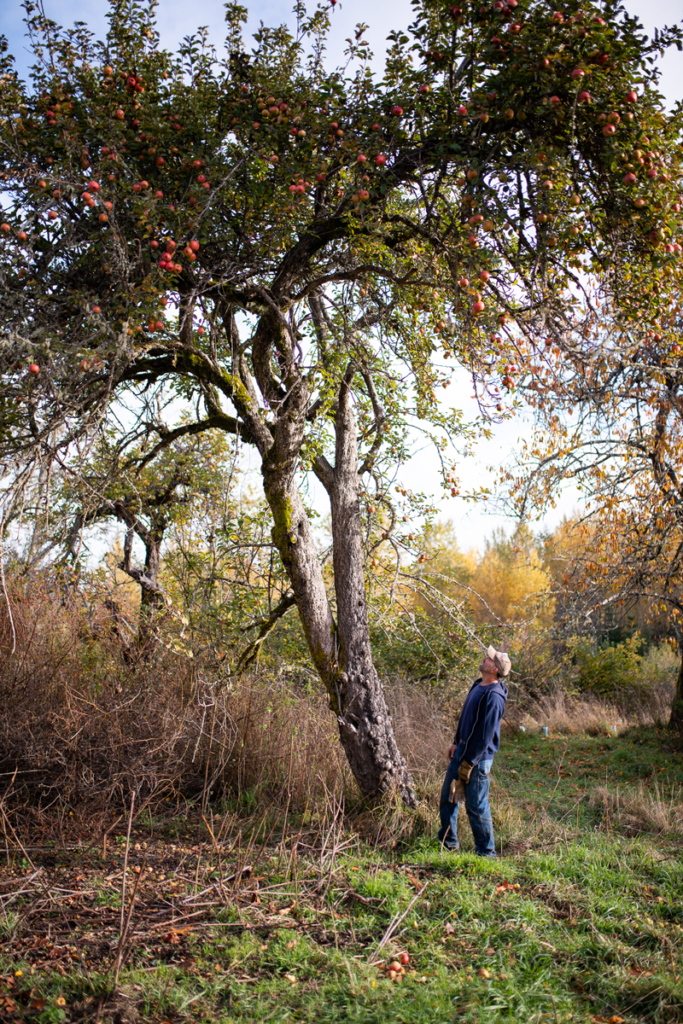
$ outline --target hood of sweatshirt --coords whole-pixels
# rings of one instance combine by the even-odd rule
[[[498,680],[488,688],[492,691],[497,693],[506,701],[508,694],[508,689],[502,681]]]

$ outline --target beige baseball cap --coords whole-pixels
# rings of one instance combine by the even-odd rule
[[[488,646],[486,653],[487,657],[494,661],[498,670],[500,676],[504,678],[508,676],[511,670],[511,661],[509,655],[505,652],[499,652],[492,646]]]

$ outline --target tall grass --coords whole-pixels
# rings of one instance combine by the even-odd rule
[[[110,608],[94,595],[62,586],[58,577],[36,575],[11,579],[10,608],[0,604],[0,697],[5,712],[0,719],[0,781],[11,782],[14,794],[33,806],[68,805],[86,812],[120,803],[132,791],[149,804],[167,797],[234,800],[247,811],[280,805],[305,813],[326,801],[330,792],[350,804],[359,804],[325,694],[306,676],[264,664],[249,675],[234,679],[210,651],[181,651],[170,627],[153,650],[136,657]],[[437,799],[449,744],[469,681],[457,680],[433,690],[398,676],[384,681],[397,739],[421,791],[433,807]],[[571,700],[559,690],[536,704],[523,698],[509,704],[509,729],[525,722],[531,730],[543,723],[556,730],[591,733],[609,730],[616,721],[626,724],[623,710],[595,699]]]

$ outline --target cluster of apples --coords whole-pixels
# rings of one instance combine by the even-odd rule
[[[410,962],[410,955],[406,952],[402,952],[396,959],[386,964],[382,964],[378,965],[378,970],[388,978],[392,983],[400,982],[406,974],[406,968]]]

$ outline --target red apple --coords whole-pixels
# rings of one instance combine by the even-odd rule
[[[419,90],[419,93],[424,95],[430,92],[430,87],[427,85],[422,85]]]
[[[387,157],[383,154],[378,154],[375,159],[376,166],[384,166],[386,163]]]
[[[556,95],[554,95],[550,97],[550,101],[549,102],[553,105],[558,105],[561,103],[561,99]]]
[[[396,105],[392,107],[391,111],[392,115],[397,116],[401,116],[403,113],[403,108],[397,105]]]
[[[658,171],[654,168],[650,168],[647,173],[648,177],[654,179],[658,178]]]
[[[32,363],[31,365],[30,363],[28,370],[30,374],[36,375],[40,373],[40,368],[37,363]]]
[[[99,305],[94,305],[92,309],[92,313],[98,314],[102,311]]]
[[[159,246],[159,242],[155,239],[150,242],[150,246],[154,249],[157,249]]]
[[[369,199],[369,192],[366,190],[360,190],[359,194],[359,198],[363,201],[365,201]]]
[[[189,244],[192,251],[196,253],[198,251],[200,247],[200,243],[196,240],[192,240]]]
[[[17,237],[20,242],[25,242],[28,237],[25,231],[20,231],[17,233]]]
[[[571,80],[575,80],[579,79],[585,75],[585,72],[579,68],[575,68],[571,73]]]
[[[8,233],[12,230],[9,224],[5,222],[0,225],[0,231],[1,229],[4,233]]]
[[[124,119],[125,115],[124,111],[121,109],[117,109],[115,112],[115,117],[120,120]]]
[[[489,280],[490,276],[489,272],[485,270],[482,270],[478,275],[480,280],[485,283]]]
[[[464,277],[460,279],[459,279],[458,283],[461,288],[466,288],[469,286],[469,282],[468,278]]]
[[[635,174],[629,171],[623,178],[624,183],[628,185],[632,185],[636,183],[637,179]]]
[[[637,93],[633,89],[627,93],[626,97],[626,101],[630,103],[636,103],[638,99]]]
[[[318,173],[316,176],[316,181],[320,183],[325,181],[325,177],[326,177],[324,173]]]
[[[199,326],[197,330],[198,334],[203,335],[205,331],[205,329],[203,326]]]
[[[476,314],[483,312],[485,308],[485,304],[482,300],[478,300],[473,304],[472,308],[472,312]]]
[[[609,123],[604,125],[602,131],[605,136],[610,136],[616,133],[616,129],[615,124]]]
[[[83,371],[89,370],[90,366],[89,362],[86,360],[82,360],[80,363],[80,369]]]
[[[467,107],[464,105],[460,105],[458,109],[458,113],[463,116],[467,116],[468,112]]]
[[[409,964],[410,960],[409,954],[406,952],[400,953],[399,959],[400,963],[404,966]]]
[[[55,211],[49,211],[48,214],[48,219],[53,220],[57,219],[58,215]]]
[[[579,102],[583,103],[587,103],[591,102],[591,95],[588,91],[584,91],[579,94],[578,98]]]
[[[108,214],[103,212],[99,215],[98,220],[102,223],[107,223],[109,219]]]
[[[367,158],[364,153],[359,153],[357,157],[357,162],[362,164],[366,162]]]

